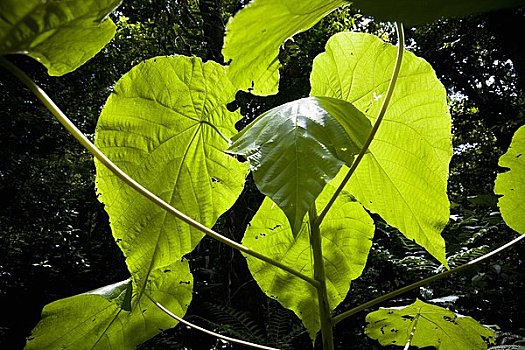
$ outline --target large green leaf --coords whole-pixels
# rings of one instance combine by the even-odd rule
[[[343,164],[351,165],[355,155],[359,153],[371,130],[371,125],[367,118],[348,102],[331,98],[310,97],[284,104],[263,114],[232,139],[235,143],[229,148],[230,152],[242,155],[248,159],[256,184],[260,191],[270,197],[284,211],[290,222],[294,236],[300,231],[303,218],[326,184],[335,177]]]
[[[499,163],[501,167],[509,168],[509,171],[498,174],[495,185],[495,193],[501,195],[498,201],[502,216],[509,227],[522,234],[525,234],[525,126],[522,126],[514,135],[510,146],[507,152],[500,158]]]
[[[53,1],[31,0],[1,0],[0,5],[0,55],[13,54],[26,54],[41,62],[47,68],[50,75],[63,75],[76,69],[90,59],[106,45],[115,34],[116,25],[106,16],[120,4],[121,0],[57,0]]]
[[[41,320],[28,339],[26,349],[70,349],[74,350],[93,349],[134,349],[138,345],[164,330],[175,326],[178,322],[167,315],[149,300],[144,294],[139,295],[135,289],[131,287],[132,283],[128,281],[122,281],[96,290],[57,301],[47,305],[43,311]],[[145,291],[154,300],[162,304],[176,314],[182,317],[185,313],[192,298],[192,288],[193,280],[187,261],[178,261],[163,269],[153,271],[150,276],[152,282],[147,284]]]
[[[487,342],[493,343],[495,335],[494,331],[483,326],[472,318],[456,314],[446,309],[416,300],[416,302],[405,307],[382,308],[367,315],[366,319],[367,325],[365,331],[368,336],[379,341],[384,346],[391,345],[404,346],[410,339],[410,344],[417,347],[435,347],[441,350],[481,350],[487,348]],[[409,337],[413,331],[413,338]]]
[[[332,11],[343,4],[345,0],[254,0],[232,18],[227,25],[223,51],[224,57],[226,61],[232,60],[229,67],[229,75],[234,84],[240,89],[264,96],[274,94],[278,92],[279,70],[278,52],[282,43],[297,33],[307,30]]]
[[[428,1],[414,0],[400,0],[395,2],[387,0],[353,0],[354,5],[360,9],[366,14],[376,17],[381,20],[386,20],[399,21],[413,25],[431,22],[443,17],[458,17],[471,15],[503,8],[516,7],[525,5],[525,0],[463,0],[459,1],[455,0],[432,0]]]
[[[395,226],[410,239],[414,240],[446,266],[445,243],[439,233],[449,220],[449,202],[447,196],[448,165],[452,154],[451,141],[451,119],[447,108],[446,91],[427,62],[409,52],[405,52],[398,81],[384,119],[369,149],[349,183],[349,190],[369,210],[378,213],[391,225]],[[325,52],[316,57],[311,76],[312,96],[328,96],[346,100],[362,111],[374,122],[379,110],[391,76],[396,55],[396,48],[372,35],[359,33],[338,33],[328,41]]]
[[[234,124],[242,116],[237,112],[229,112],[225,104],[233,99],[235,90],[227,78],[224,67],[210,61],[203,64],[200,59],[181,56],[155,58],[141,63],[120,79],[102,112],[97,126],[95,144],[123,170],[147,188],[175,207],[208,227],[213,226],[219,216],[231,207],[242,190],[249,167],[223,152],[229,144],[221,135],[228,137],[236,133]],[[96,162],[98,191],[108,213],[114,237],[126,256],[131,275],[138,279],[138,289],[143,288],[151,270],[171,264],[192,250],[202,237],[202,233],[177,219],[147,200],[127,186],[100,163]]]
[[[321,226],[322,246],[325,265],[329,305],[332,310],[344,299],[350,289],[350,281],[360,276],[365,265],[372,242],[374,231],[373,221],[360,204],[354,201],[347,193],[343,192],[336,202],[333,208],[327,215]],[[243,238],[243,244],[272,258],[313,278],[313,264],[308,225],[304,225],[296,239],[292,234],[288,221],[282,210],[267,197],[250,223]],[[283,306],[294,311],[304,324],[313,340],[320,327],[319,314],[316,289],[306,282],[278,268],[250,256],[246,256],[249,269],[259,285],[266,294],[280,302]],[[325,205],[335,189],[334,185],[329,183],[317,201],[319,206]],[[333,182],[340,182],[340,175]]]

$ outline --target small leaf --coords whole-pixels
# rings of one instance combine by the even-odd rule
[[[402,0],[393,2],[388,0],[354,0],[353,4],[367,15],[373,16],[380,20],[399,21],[412,25],[427,23],[434,21],[443,17],[461,17],[504,8],[524,6],[525,0],[506,0],[490,1],[468,0],[457,1],[455,0],[432,0],[428,1],[412,0]]]
[[[366,263],[374,232],[373,221],[365,210],[353,198],[343,191],[323,221],[321,227],[322,245],[326,276],[329,304],[332,311],[347,296],[350,286],[350,281],[360,276]],[[243,239],[243,244],[304,274],[313,278],[313,266],[312,253],[309,240],[309,227],[305,224],[296,239],[293,236],[288,221],[283,212],[267,197],[248,227]],[[306,327],[313,340],[320,328],[319,313],[316,289],[308,283],[276,267],[247,255],[246,257],[250,271],[261,288],[268,296],[277,300],[285,307],[294,311]],[[335,185],[341,181],[341,175],[326,186],[318,201],[320,207],[325,205],[335,190]]]
[[[278,70],[279,66],[278,55],[281,44],[296,34],[307,30],[332,11],[343,4],[344,0],[254,0],[233,17],[227,25],[224,43],[223,54],[226,61],[231,60],[228,73],[233,83],[241,89],[246,91],[250,91],[254,94],[264,96],[277,93],[279,77]]]
[[[446,309],[416,300],[416,302],[405,307],[382,308],[367,315],[365,332],[370,338],[378,340],[384,346],[391,345],[404,346],[410,339],[410,344],[417,347],[435,347],[441,350],[458,350],[487,349],[487,342],[494,344],[495,332],[483,326],[472,318],[456,314]],[[410,336],[413,331],[413,337]]]
[[[242,155],[248,159],[256,184],[260,191],[270,197],[284,211],[290,222],[294,236],[300,231],[303,218],[326,184],[335,177],[343,164],[350,165],[355,155],[360,151],[370,132],[371,126],[367,118],[349,103],[338,99],[310,97],[284,104],[263,114],[233,138],[234,144],[229,148],[229,152]]]
[[[510,146],[506,153],[502,155],[499,161],[499,166],[510,169],[506,172],[498,174],[496,179],[494,192],[502,196],[498,201],[502,216],[507,225],[516,231],[521,234],[525,234],[525,126],[522,126],[514,135]]]
[[[26,346],[25,350],[56,349],[94,350],[117,349],[133,349],[140,344],[164,330],[175,326],[178,322],[164,313],[144,295],[140,295],[134,291],[131,300],[131,311],[122,306],[126,303],[126,296],[131,289],[131,281],[124,281],[85,293],[56,301],[45,306],[41,320],[33,331]],[[192,278],[187,261],[179,262],[169,265],[172,272],[168,275],[159,270],[153,271],[150,277],[153,282],[147,284],[145,291],[155,300],[163,305],[180,317],[184,316],[192,297]],[[173,281],[182,281],[191,283],[177,283]]]
[[[25,54],[39,61],[47,68],[50,75],[58,76],[71,72],[89,60],[107,44],[113,37],[116,31],[116,25],[106,16],[120,4],[121,0],[89,0],[61,1],[25,0],[1,0],[0,5],[0,55],[15,54]]]
[[[448,166],[452,155],[451,136],[451,118],[448,110],[445,90],[428,63],[409,52],[405,52],[399,77],[391,100],[382,123],[369,149],[350,180],[348,190],[369,210],[379,214],[391,225],[396,227],[409,239],[413,239],[443,264],[448,267],[445,255],[445,243],[440,234],[449,219],[449,204],[447,192]],[[315,58],[311,77],[312,95],[333,97],[348,101],[374,121],[378,114],[391,77],[396,56],[396,48],[372,35],[360,33],[340,33],[333,36],[326,45],[326,51]]]

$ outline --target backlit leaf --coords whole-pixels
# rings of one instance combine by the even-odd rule
[[[95,144],[123,170],[144,186],[175,207],[208,227],[212,227],[219,216],[231,207],[242,190],[248,167],[223,152],[229,144],[221,135],[228,137],[236,133],[234,124],[242,116],[237,112],[229,112],[225,104],[233,99],[235,90],[227,78],[223,67],[211,61],[203,64],[200,59],[180,56],[153,58],[138,65],[120,79],[102,112],[97,126]],[[149,281],[151,270],[164,268],[193,250],[203,235],[150,202],[127,186],[100,163],[96,162],[98,191],[108,213],[114,237],[126,256],[126,262],[140,292]]]
[[[471,317],[459,315],[443,308],[416,300],[416,302],[405,307],[382,308],[367,315],[366,320],[367,324],[365,331],[368,336],[379,341],[384,346],[391,345],[404,346],[410,340],[411,345],[422,348],[427,347],[433,347],[443,350],[458,350],[487,349],[487,342],[493,343],[495,335],[494,331],[483,326]],[[412,331],[414,335],[410,338]]]
[[[409,52],[405,52],[398,81],[384,119],[367,153],[349,182],[349,191],[369,210],[379,214],[391,225],[397,227],[408,239],[413,239],[443,264],[447,265],[445,257],[445,242],[439,234],[449,220],[449,204],[447,193],[448,166],[452,154],[451,141],[451,121],[447,106],[446,91],[427,62]],[[326,45],[326,52],[316,57],[311,75],[312,95],[334,97],[348,101],[368,116],[373,123],[377,116],[390,80],[396,56],[396,48],[372,35],[359,33],[340,33],[333,36]]]
[[[347,193],[343,192],[321,225],[322,244],[329,303],[331,310],[341,303],[349,291],[350,281],[360,276],[366,263],[374,232],[373,221],[360,204],[354,201]],[[281,209],[267,197],[248,227],[243,239],[243,244],[291,267],[313,278],[313,263],[309,237],[309,228],[306,223],[295,239],[292,233],[289,223]],[[313,340],[320,328],[319,314],[316,289],[308,283],[278,268],[246,255],[249,269],[261,288],[268,296],[277,300],[285,307],[293,310],[302,321]],[[317,201],[319,207],[323,207],[335,190],[334,183],[339,183],[342,177],[338,177],[329,183]]]
[[[498,174],[495,184],[495,193],[501,195],[498,201],[502,216],[507,225],[521,234],[525,234],[525,126],[522,126],[514,135],[510,146],[506,153],[499,159],[499,166],[510,169],[506,172]]]
[[[380,20],[400,21],[412,25],[421,24],[431,22],[443,17],[460,17],[505,8],[524,6],[525,0],[463,0],[459,1],[455,0],[431,0],[427,1],[413,0],[399,0],[394,2],[387,0],[354,0],[353,4],[360,9],[367,15],[373,16]]]
[[[144,294],[140,295],[131,285],[131,281],[123,281],[86,293],[59,300],[49,304],[44,308],[41,320],[28,339],[26,349],[73,349],[78,350],[91,349],[134,349],[140,344],[164,330],[175,326],[178,322],[167,315],[148,299]],[[148,283],[145,289],[146,293],[180,317],[184,316],[192,297],[192,288],[193,280],[187,261],[179,261],[161,270],[152,271],[150,278],[155,282]],[[132,290],[131,305],[131,310],[127,310],[126,303],[126,295]]]
[[[355,155],[359,153],[371,130],[370,122],[363,114],[347,102],[335,99],[310,97],[284,104],[263,114],[232,139],[235,143],[229,148],[230,152],[242,155],[248,159],[256,184],[260,191],[268,196],[284,211],[290,222],[294,236],[300,231],[304,216],[326,184],[335,177],[343,164],[351,165]]]
[[[115,34],[116,25],[106,16],[120,4],[121,0],[56,0],[52,1],[32,0],[1,0],[0,5],[0,55],[13,54],[26,54],[41,62],[47,68],[50,75],[63,75],[76,69],[90,59],[106,45]]]
[[[254,94],[263,96],[277,93],[279,77],[278,69],[279,65],[278,57],[279,49],[282,43],[296,34],[307,30],[332,11],[343,4],[344,0],[254,0],[232,18],[227,25],[223,51],[225,62],[231,60],[228,73],[233,83],[240,89],[250,91]]]

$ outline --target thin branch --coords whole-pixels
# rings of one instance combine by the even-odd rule
[[[367,152],[376,134],[383,119],[391,99],[399,74],[402,62],[404,47],[404,32],[402,23],[396,23],[397,34],[398,38],[398,47],[396,60],[388,88],[380,110],[368,138],[360,152],[352,164],[347,174],[319,216],[317,221],[319,226],[320,225],[337,198],[342,191],[360,163],[362,159]]]
[[[277,261],[257,252],[222,235],[203,225],[175,208],[147,189],[124,172],[115,164],[88,139],[67,117],[42,89],[18,67],[3,57],[0,57],[0,65],[4,67],[13,74],[31,90],[36,96],[67,130],[86,149],[97,159],[120,179],[143,196],[158,206],[192,227],[231,247],[241,252],[259,259],[279,268],[317,287],[319,283],[312,278],[301,273]]]
[[[165,313],[174,319],[192,328],[207,334],[226,341],[239,344],[257,349],[270,350],[279,350],[276,348],[270,347],[253,343],[238,339],[229,337],[206,329],[202,327],[193,324],[176,315],[166,308],[161,304],[153,299],[149,294],[145,293],[146,297]]]
[[[334,325],[338,323],[346,318],[373,306],[419,287],[426,285],[437,280],[442,279],[450,275],[467,269],[488,259],[519,242],[520,241],[525,238],[525,234],[519,236],[515,239],[496,249],[480,257],[460,266],[443,272],[414,283],[379,297],[333,317],[333,321]]]

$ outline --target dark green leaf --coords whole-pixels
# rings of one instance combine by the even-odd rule
[[[412,25],[421,24],[431,22],[443,17],[461,17],[504,8],[524,6],[525,0],[463,0],[459,1],[453,0],[431,0],[427,1],[413,0],[402,0],[393,2],[388,0],[356,0],[352,2],[366,14],[373,16],[380,20],[400,21]]]
[[[71,1],[59,0],[50,1],[34,0],[1,0],[0,5],[0,55],[13,54],[26,54],[41,62],[47,68],[50,75],[63,75],[76,69],[90,59],[106,45],[113,38],[117,26],[106,16],[120,4],[121,0],[75,0]]]
[[[300,231],[304,216],[326,184],[335,177],[343,164],[350,165],[355,155],[360,151],[370,132],[371,126],[367,118],[349,103],[344,101],[325,97],[310,97],[291,102],[275,108],[263,114],[232,139],[235,143],[229,148],[230,152],[242,155],[248,159],[257,187],[281,207],[290,222],[294,235]]]

